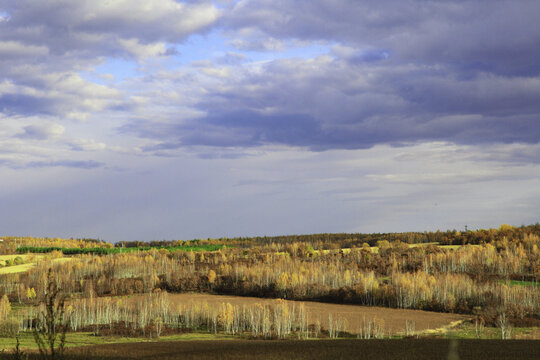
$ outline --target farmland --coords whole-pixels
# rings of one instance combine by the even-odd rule
[[[61,252],[65,255],[72,255],[91,254],[100,255],[117,254],[152,250],[154,249],[158,250],[163,249],[170,252],[177,251],[217,251],[227,245],[181,245],[179,246],[174,246],[152,247],[148,246],[124,248],[120,247],[112,248],[103,247],[83,248],[44,247],[35,247],[25,246],[17,248],[17,252],[21,254],[30,253],[49,253],[55,251]]]
[[[274,359],[366,359],[442,360],[451,359],[511,359],[534,360],[540,358],[540,351],[537,343],[528,341],[510,340],[504,342],[489,340],[466,340],[456,341],[437,339],[423,339],[421,340],[353,340],[285,341],[196,341],[170,342],[153,342],[138,344],[120,344],[78,348],[69,350],[67,359],[153,359],[157,357],[164,360],[183,359],[251,359],[255,358]]]
[[[440,313],[417,310],[397,309],[351,305],[336,304],[306,301],[282,301],[290,308],[304,306],[309,323],[319,322],[323,329],[329,329],[329,315],[336,321],[347,321],[346,331],[356,335],[362,332],[362,328],[369,319],[384,325],[385,336],[402,335],[406,334],[407,323],[414,324],[415,331],[420,333],[426,330],[441,328],[470,318],[466,316],[458,314]],[[219,309],[222,304],[229,304],[239,308],[256,305],[260,306],[276,304],[280,300],[249,297],[188,293],[168,295],[169,301],[172,307],[182,304],[187,307],[198,304],[202,307],[206,306]],[[128,302],[141,302],[140,296],[128,298]]]
[[[13,274],[17,273],[26,272],[35,267],[40,262],[44,261],[46,257],[39,255],[35,255],[4,255],[0,256],[0,274]],[[65,262],[71,260],[66,257],[58,257],[51,260],[55,263],[60,263]]]
[[[67,239],[9,238],[1,244],[3,267],[0,272],[0,343],[6,349],[14,346],[13,334],[20,333],[22,348],[35,349],[31,334],[39,326],[52,285],[57,286],[65,302],[65,311],[57,321],[68,331],[66,339],[68,347],[140,342],[167,356],[169,350],[159,348],[164,341],[179,341],[188,349],[198,349],[198,341],[204,339],[212,344],[210,348],[230,347],[231,353],[249,351],[251,345],[261,341],[270,353],[287,353],[289,345],[302,349],[301,341],[340,341],[344,351],[358,351],[355,341],[370,340],[370,347],[377,348],[379,340],[420,338],[417,342],[405,340],[404,344],[442,358],[450,345],[445,339],[470,339],[462,345],[466,349],[475,339],[539,339],[537,328],[540,324],[540,292],[537,285],[540,272],[540,226],[517,228],[505,226],[487,231],[467,232],[383,234],[328,234],[265,238],[243,238],[143,243],[138,242],[113,244],[96,241]],[[439,338],[441,350],[425,350],[431,338]],[[80,350],[72,349],[73,357]]]

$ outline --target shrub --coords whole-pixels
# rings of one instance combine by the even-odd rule
[[[5,337],[15,337],[17,334],[19,330],[19,323],[16,319],[10,318],[0,323],[0,336]]]

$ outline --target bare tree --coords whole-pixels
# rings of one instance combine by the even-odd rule
[[[476,338],[480,339],[483,335],[484,333],[485,323],[484,319],[477,316],[475,319],[475,330]]]
[[[509,320],[505,311],[502,311],[497,318],[497,324],[501,331],[501,336],[502,340],[509,339],[511,335],[511,326],[509,322]]]
[[[16,345],[11,355],[11,358],[15,360],[27,360],[28,358],[28,354],[24,352],[20,349],[20,337],[18,333],[16,336]]]
[[[66,340],[66,333],[68,326],[68,322],[64,320],[65,308],[64,310],[65,298],[58,287],[51,268],[49,268],[46,287],[45,298],[43,302],[45,309],[38,314],[38,321],[33,332],[34,339],[38,347],[41,359],[48,359],[53,360],[62,358],[64,352]]]

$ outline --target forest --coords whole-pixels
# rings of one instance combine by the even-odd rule
[[[156,338],[192,333],[202,333],[214,336],[233,336],[244,339],[398,338],[430,335],[443,337],[452,331],[460,337],[470,330],[474,338],[537,339],[537,328],[540,324],[540,224],[518,227],[506,225],[490,230],[381,234],[327,234],[245,238],[108,243],[99,240],[16,237],[2,237],[0,269],[0,337],[29,339],[32,332],[52,326],[46,322],[48,306],[52,301],[58,312],[55,322],[68,334],[67,341],[76,334],[107,337]],[[351,305],[370,310],[356,320],[346,316],[331,304]],[[418,319],[424,314],[444,326],[444,331],[432,331]],[[384,308],[400,312],[384,315]],[[53,284],[57,296],[51,300]],[[207,294],[203,302],[198,294]]]

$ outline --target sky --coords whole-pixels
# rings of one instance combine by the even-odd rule
[[[185,1],[162,0],[0,0],[0,235],[99,238],[109,241],[182,239],[334,232],[393,232],[498,227],[501,223],[519,225],[539,222],[540,203],[540,3],[536,0],[505,1],[347,0],[257,0]]]

